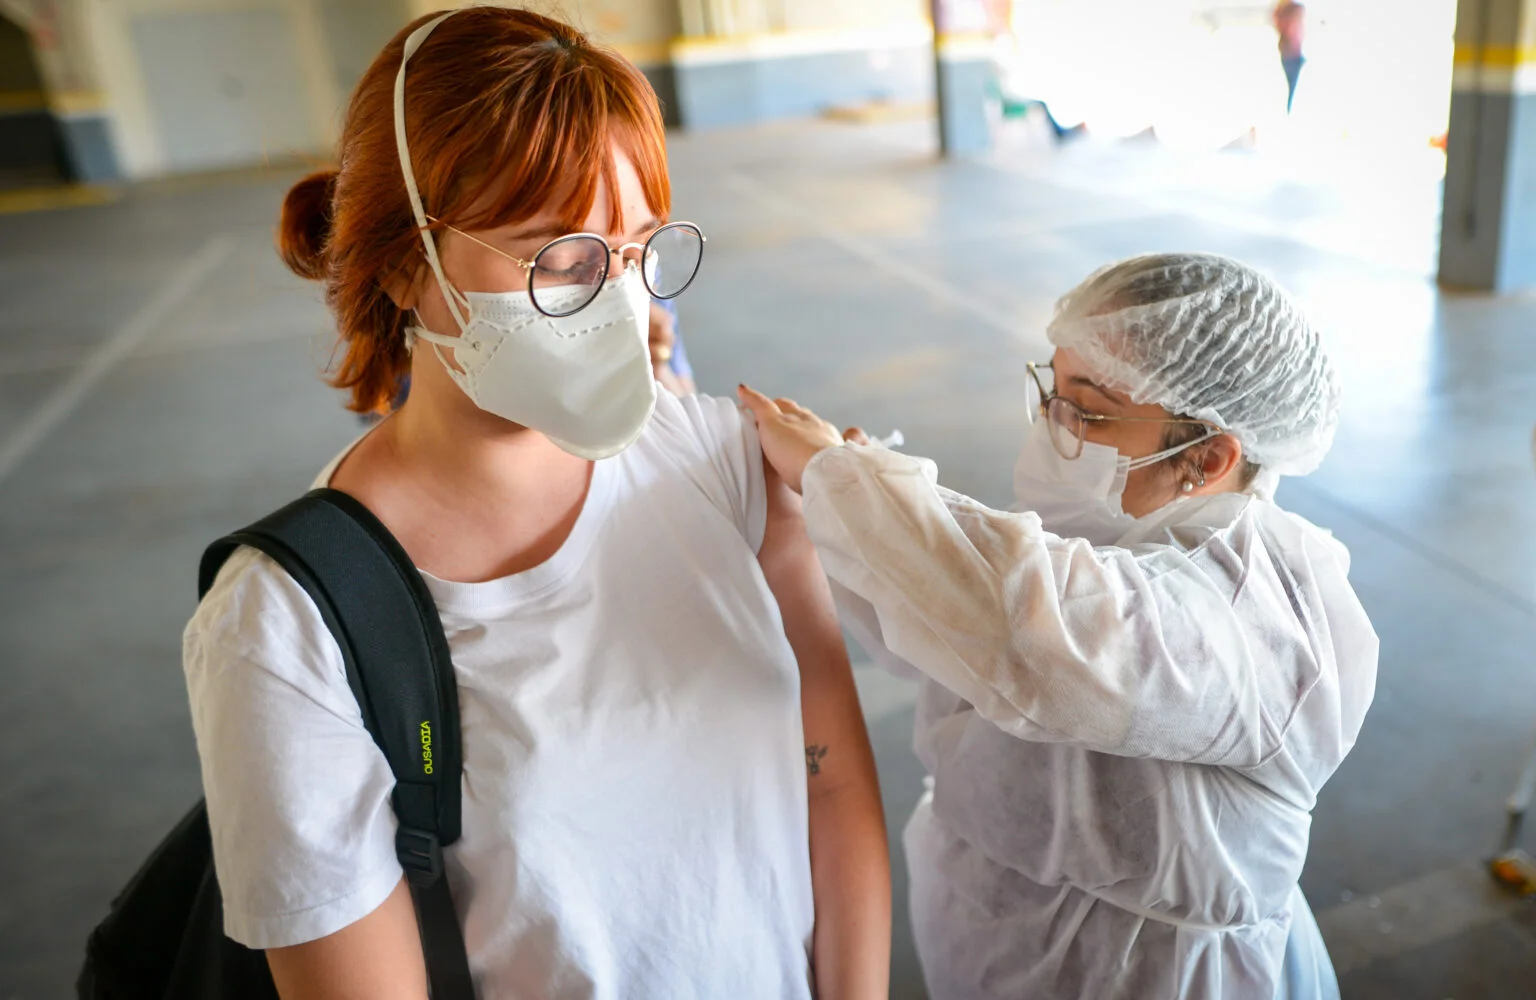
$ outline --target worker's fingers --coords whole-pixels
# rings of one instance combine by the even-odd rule
[[[863,445],[869,445],[871,441],[867,434],[862,428],[856,427],[850,427],[843,432],[843,439],[848,442]]]
[[[775,402],[762,394],[742,383],[738,388],[738,396],[746,407],[753,412],[754,416],[760,420],[781,415],[781,411]]]
[[[779,408],[781,412],[793,414],[803,414],[809,412],[794,400],[787,398],[778,398],[773,401]]]

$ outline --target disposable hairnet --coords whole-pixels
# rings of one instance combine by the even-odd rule
[[[1291,298],[1270,279],[1238,261],[1207,254],[1156,254],[1131,258],[1096,272],[1059,300],[1047,334],[1054,345],[1075,351],[1092,371],[1139,403],[1159,405],[1174,413],[1213,423],[1237,437],[1249,459],[1276,475],[1306,475],[1318,466],[1330,448],[1337,424],[1340,394],[1336,376],[1316,330]]]

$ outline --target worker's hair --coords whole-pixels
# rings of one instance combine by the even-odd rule
[[[649,207],[662,219],[671,211],[663,124],[656,95],[639,70],[615,52],[596,46],[572,27],[529,11],[486,6],[466,9],[444,20],[408,62],[405,118],[410,154],[431,228],[490,228],[519,222],[546,210],[556,198],[562,224],[581,229],[602,185],[613,195],[609,229],[623,228],[612,150],[614,143],[634,162]],[[324,283],[326,300],[335,314],[342,351],[330,381],[352,393],[350,408],[361,412],[385,410],[409,364],[404,332],[409,320],[385,292],[385,283],[404,272],[414,280],[425,265],[397,156],[392,95],[405,39],[435,13],[402,28],[369,67],[350,100],[339,144],[338,168],[315,172],[292,187],[284,201],[277,239],[279,254],[295,274]],[[471,214],[471,207],[486,195],[495,196]]]

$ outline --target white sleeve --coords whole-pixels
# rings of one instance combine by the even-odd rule
[[[923,673],[892,652],[885,641],[877,611],[871,603],[829,577],[829,584],[840,623],[847,633],[874,664],[896,677],[910,681],[922,681]]]
[[[350,925],[379,906],[402,877],[393,846],[395,823],[390,797],[394,782],[385,759],[365,729],[337,647],[310,598],[273,561],[251,549],[240,549],[232,556],[184,632],[184,663],[212,834],[216,871],[223,896],[226,934],[250,948],[267,949],[313,941]]]
[[[807,528],[831,577],[873,605],[889,651],[974,705],[981,715],[1006,732],[1032,741],[1072,743],[1118,755],[1240,766],[1257,765],[1276,751],[1297,702],[1318,678],[1313,664],[1286,676],[1250,646],[1282,647],[1283,656],[1306,657],[1308,637],[1281,620],[1288,609],[1272,612],[1253,636],[1234,609],[1235,595],[1249,587],[1266,594],[1264,581],[1250,581],[1242,566],[1233,582],[1170,545],[1133,550],[1102,548],[1048,534],[1033,513],[1002,513],[936,486],[933,463],[881,449],[852,446],[827,450],[812,461],[803,478]]]
[[[703,455],[711,474],[705,486],[712,499],[737,525],[754,553],[760,550],[766,529],[767,500],[761,447],[755,422],[734,401],[697,394],[665,401],[680,406],[687,425],[703,449]]]

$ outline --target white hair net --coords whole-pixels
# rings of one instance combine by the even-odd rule
[[[1173,413],[1213,423],[1239,439],[1249,459],[1274,475],[1306,475],[1319,465],[1330,448],[1337,425],[1340,393],[1336,376],[1316,330],[1291,298],[1270,279],[1238,261],[1208,254],[1155,254],[1135,257],[1099,270],[1058,301],[1047,335],[1055,346],[1073,350],[1093,372],[1140,403],[1160,405]]]

